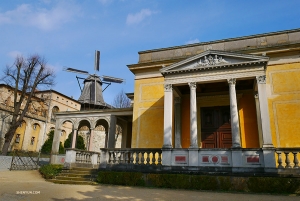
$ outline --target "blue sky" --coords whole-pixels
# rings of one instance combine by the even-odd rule
[[[62,71],[64,66],[85,70],[94,73],[94,53],[96,49],[101,51],[100,74],[126,79],[125,84],[112,84],[104,93],[104,98],[107,103],[111,104],[116,94],[123,89],[127,93],[134,91],[134,76],[125,65],[138,63],[138,51],[182,45],[190,43],[202,42],[290,29],[300,28],[300,1],[296,0],[285,1],[281,0],[264,1],[220,0],[93,0],[22,0],[17,1],[1,0],[0,5],[0,65],[2,70],[6,65],[12,65],[15,57],[19,54],[26,56],[37,53],[45,57],[51,67],[55,69],[56,75],[56,85],[52,88],[78,100],[80,93],[75,74]]]

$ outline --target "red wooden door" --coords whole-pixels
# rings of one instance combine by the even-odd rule
[[[231,132],[230,113],[230,107],[228,106],[221,106],[217,107],[207,107],[201,108],[201,130],[202,148],[231,148],[232,146],[232,136]]]

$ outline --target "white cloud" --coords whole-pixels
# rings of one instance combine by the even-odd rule
[[[148,9],[143,9],[139,12],[134,14],[128,14],[126,21],[127,24],[129,25],[133,24],[137,24],[144,20],[146,17],[150,16],[155,13],[154,12]]]
[[[199,39],[192,39],[194,40],[190,40],[185,43],[185,44],[189,44],[198,43],[200,42]]]
[[[75,5],[71,4],[66,5],[65,3],[60,3],[55,6],[49,9],[39,8],[26,4],[19,5],[16,9],[0,13],[0,24],[13,24],[25,26],[33,26],[43,30],[50,30],[55,29],[68,22],[72,20],[75,16],[75,15],[79,10]]]
[[[10,57],[14,59],[18,56],[22,56],[23,54],[21,52],[17,51],[13,51],[9,52],[6,54]]]

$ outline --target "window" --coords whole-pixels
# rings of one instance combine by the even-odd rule
[[[34,145],[35,137],[31,137],[31,140],[30,145]]]
[[[19,143],[20,141],[20,134],[17,134],[16,136],[15,143]]]

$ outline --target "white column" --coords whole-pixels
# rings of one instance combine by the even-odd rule
[[[259,98],[260,112],[262,127],[263,143],[263,147],[268,147],[272,148],[275,146],[273,146],[271,134],[270,129],[270,122],[269,115],[268,104],[266,88],[266,77],[265,75],[263,76],[257,76],[256,79],[257,79],[258,93]]]
[[[72,140],[72,148],[75,148],[76,146],[76,141],[77,133],[77,129],[74,129]]]
[[[190,82],[189,84],[188,82],[190,89],[190,148],[198,148],[197,135],[197,109],[196,92],[196,85],[198,85],[194,82]]]
[[[165,88],[164,93],[164,141],[163,148],[172,148],[172,122],[173,116],[172,118],[173,104],[173,92],[172,85],[170,84],[165,84],[164,87]]]
[[[234,78],[230,78],[232,79],[228,79],[229,88],[230,98],[230,105],[231,121],[232,139],[232,148],[239,148],[241,147],[240,136],[239,119],[237,103],[236,94],[235,83],[236,85],[236,79]]]
[[[175,148],[179,148],[183,147],[181,145],[181,99],[180,97],[176,97],[174,103],[175,101]]]
[[[260,110],[259,101],[258,95],[257,93],[254,95],[256,108],[257,122],[258,127],[259,143],[259,144],[261,148],[263,143],[262,136],[262,128],[261,117],[260,113],[261,114]]]
[[[53,140],[51,154],[59,154],[60,136],[61,138],[60,132],[61,134],[61,129],[58,127],[60,126],[59,123],[60,122],[57,118],[56,122],[54,135]],[[24,137],[25,139],[25,136]]]
[[[91,130],[89,142],[89,151],[94,151],[94,143],[93,139],[94,135],[94,128],[91,128]]]

